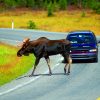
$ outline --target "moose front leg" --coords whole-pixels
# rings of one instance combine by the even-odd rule
[[[30,77],[34,75],[35,70],[40,60],[40,58],[36,58],[36,59],[35,63],[34,68],[30,76]]]

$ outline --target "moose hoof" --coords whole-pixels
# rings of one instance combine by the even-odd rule
[[[67,73],[64,73],[64,75],[67,75]]]
[[[49,74],[51,77],[52,73],[52,72],[50,72]]]
[[[67,73],[67,75],[70,75],[70,73]]]
[[[64,67],[64,74],[66,74],[66,69]]]
[[[28,76],[31,77],[34,75],[32,74],[30,75]]]

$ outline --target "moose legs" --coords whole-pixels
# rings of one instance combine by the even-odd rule
[[[72,63],[72,59],[69,54],[64,54],[63,56],[65,60],[67,63],[66,63],[64,68],[64,72],[66,75],[66,70],[68,70],[67,74],[69,75],[70,71],[70,68]]]
[[[39,56],[38,59],[37,57],[35,63],[34,68],[30,76],[33,76],[36,68],[40,60]],[[49,74],[51,75],[52,74],[50,66],[50,61],[49,57],[45,57],[49,70]]]
[[[35,63],[34,68],[31,75],[29,76],[33,76],[35,71],[36,67],[38,64],[40,60],[40,58],[36,58],[36,59]]]
[[[47,63],[49,70],[49,75],[53,74],[52,73],[50,66],[50,59],[47,55],[47,57],[45,57],[45,59]]]

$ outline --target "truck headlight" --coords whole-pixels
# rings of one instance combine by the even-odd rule
[[[98,50],[96,49],[92,49],[88,51],[92,52],[96,52]]]

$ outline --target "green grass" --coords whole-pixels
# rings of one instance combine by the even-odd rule
[[[8,82],[9,82],[14,79],[24,74],[32,68],[35,60],[35,57],[32,55],[28,56],[30,57],[25,56],[21,57],[17,57],[16,54],[18,50],[18,49],[12,46],[7,45],[2,43],[0,43],[0,86]]]
[[[14,23],[14,27],[17,28],[25,28],[27,29],[28,24],[26,24],[30,21],[28,20],[32,20],[35,24],[37,28],[37,29],[50,31],[61,32],[66,32],[76,30],[89,30],[93,31],[96,35],[100,35],[100,14],[93,13],[92,11],[88,10],[84,11],[85,15],[83,17],[83,11],[79,10],[63,11],[54,12],[54,16],[50,17],[47,17],[47,12],[45,11],[36,11],[32,10],[16,9],[14,10],[0,13],[0,27],[5,27],[10,28],[11,26],[11,22],[13,19]]]
[[[0,65],[3,65],[7,63],[11,62],[11,59],[7,59],[6,57],[8,56],[8,57],[15,54],[17,52],[14,50],[10,49],[9,50],[7,46],[1,45],[0,46]],[[9,55],[10,54],[12,55]],[[5,55],[7,56],[4,56]]]

